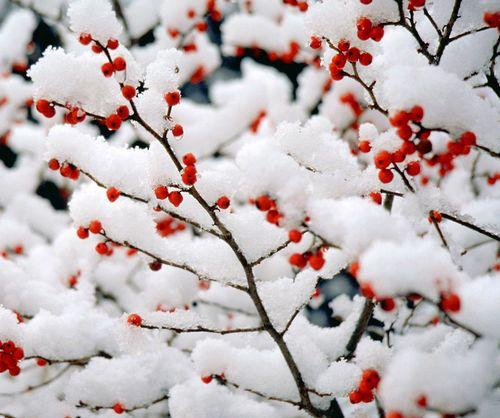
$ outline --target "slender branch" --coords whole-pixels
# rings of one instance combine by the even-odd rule
[[[437,24],[432,16],[429,12],[427,8],[427,7],[424,6],[423,13],[424,11],[424,14],[436,31],[439,37],[442,37],[442,33]]]
[[[151,406],[169,399],[169,394],[161,396],[163,397],[158,398],[147,404],[144,404],[129,408],[123,408],[124,412],[132,412],[137,410],[144,409],[151,407]],[[106,409],[113,409],[114,405],[110,406],[92,406],[87,404],[81,401],[77,406],[77,408],[85,408],[93,412],[95,412]]]
[[[176,327],[163,326],[145,325],[141,325],[140,328],[159,330],[167,330],[179,333],[196,333],[200,332],[205,333],[212,333],[224,335],[228,334],[239,333],[243,333],[260,332],[265,330],[262,326],[258,327],[246,328],[240,328],[221,330],[223,329],[212,329],[199,326],[195,328],[187,328],[187,329]]]
[[[37,389],[48,385],[56,380],[68,371],[72,366],[72,364],[68,364],[67,366],[63,368],[57,373],[53,376],[47,380],[40,383],[32,386],[28,386],[28,387],[22,390],[16,392],[4,393],[0,393],[0,396],[12,396],[21,395],[26,393],[31,392]]]
[[[251,389],[245,388],[235,383],[227,381],[228,380],[223,380],[222,383],[244,391],[258,396],[264,398],[269,401],[274,401],[291,404],[300,408],[301,406],[300,402],[295,401],[267,395],[261,392]]]
[[[25,357],[25,359],[23,360],[40,359],[44,360],[50,365],[54,364],[65,363],[71,365],[82,366],[86,365],[88,362],[94,358],[100,357],[108,359],[112,358],[112,356],[105,352],[99,352],[97,354],[85,357],[72,359],[52,359],[41,356],[36,355]]]
[[[485,25],[485,27],[474,29],[467,31],[455,36],[451,37],[450,36],[449,43],[450,43],[459,39],[466,36],[480,32],[490,29],[493,29]]]
[[[456,223],[466,227],[479,233],[489,237],[497,241],[500,241],[500,236],[492,232],[490,232],[478,226],[449,214],[445,213],[441,213],[442,217]]]
[[[442,242],[445,248],[449,249],[449,248],[448,244],[440,227],[438,222],[435,218],[432,212],[431,211],[430,218],[430,219],[432,223],[437,231]]]
[[[275,254],[287,247],[290,243],[292,241],[288,240],[272,250],[267,254],[260,257],[254,261],[250,262],[250,266],[253,267],[259,264],[265,260],[271,257]]]
[[[228,312],[232,312],[242,314],[248,316],[255,316],[255,313],[248,312],[242,309],[229,307],[216,302],[209,301],[201,299],[195,301],[196,303],[203,304],[208,306],[212,306],[217,308]]]
[[[443,55],[445,49],[447,45],[451,42],[450,39],[453,29],[454,25],[456,21],[459,17],[459,11],[461,6],[462,0],[455,0],[455,2],[451,14],[449,21],[445,27],[444,32],[441,38],[435,55],[432,63],[438,66]]]
[[[353,359],[357,346],[367,327],[375,306],[373,302],[369,299],[365,299],[365,302],[359,318],[354,331],[349,340],[346,346],[346,354],[342,357],[348,360]]]

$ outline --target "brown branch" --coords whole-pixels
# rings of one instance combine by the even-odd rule
[[[442,37],[442,33],[437,24],[432,16],[429,12],[427,8],[427,7],[424,6],[423,10],[424,14],[436,31],[439,37]]]
[[[456,40],[469,35],[484,31],[485,30],[492,29],[491,27],[487,26],[467,31],[455,36],[451,37],[450,36],[449,43],[450,43]]]
[[[346,354],[340,358],[343,358],[349,360],[353,358],[358,344],[362,337],[367,327],[375,306],[373,302],[369,299],[365,299],[364,305],[357,323],[355,329],[348,342],[346,346]]]
[[[248,312],[242,309],[226,306],[219,303],[205,300],[201,299],[195,301],[196,303],[203,304],[209,306],[215,307],[224,311],[237,313],[248,316],[256,316],[256,314],[254,313]]]
[[[271,257],[288,246],[291,242],[290,240],[287,240],[277,247],[272,250],[267,254],[260,257],[254,261],[250,262],[250,266],[253,267],[259,264],[265,260]]]
[[[167,394],[147,404],[144,404],[129,408],[124,408],[123,411],[126,412],[132,412],[137,410],[144,409],[151,407],[151,406],[169,399],[169,395]],[[113,409],[114,405],[110,406],[92,406],[82,402],[75,406],[78,408],[85,408],[93,412],[95,412],[106,409]]]
[[[454,24],[459,17],[460,19],[459,12],[461,6],[462,0],[455,0],[455,2],[451,13],[450,18],[444,29],[444,32],[441,38],[435,55],[432,63],[439,66],[440,61],[447,46],[451,42],[450,38],[453,30]]]
[[[31,392],[37,389],[48,385],[56,380],[65,373],[72,367],[72,364],[68,364],[67,366],[62,369],[52,377],[47,380],[40,383],[32,386],[28,386],[28,387],[22,390],[16,392],[4,393],[0,393],[0,396],[12,396],[21,395],[26,393]]]
[[[431,210],[430,216],[431,217],[429,217],[433,225],[437,231],[442,242],[445,248],[449,249],[449,247],[442,231],[440,227],[438,222],[434,216],[433,212]]]
[[[479,233],[489,237],[497,241],[500,241],[500,236],[499,236],[480,227],[464,220],[458,218],[452,215],[445,213],[441,213],[442,217],[456,223],[466,227]]]
[[[224,379],[225,380],[221,380],[221,383],[224,384],[234,387],[234,388],[242,390],[258,396],[264,398],[269,401],[275,401],[284,403],[288,403],[300,408],[302,403],[298,402],[273,396],[269,396],[261,392],[251,389],[245,388],[235,383],[231,382],[228,381]]]
[[[240,328],[221,330],[223,329],[212,329],[199,326],[195,328],[187,328],[187,329],[176,327],[163,326],[145,325],[141,325],[140,327],[145,329],[162,330],[167,330],[172,331],[178,333],[211,333],[224,335],[228,334],[239,333],[247,333],[260,332],[265,330],[262,326],[258,327],[246,328]]]

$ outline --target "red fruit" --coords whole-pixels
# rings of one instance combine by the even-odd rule
[[[390,411],[386,414],[386,418],[405,418],[403,414],[397,411]]]
[[[199,22],[195,25],[197,30],[200,32],[206,32],[208,28],[208,24],[207,23],[203,21],[204,22]]]
[[[196,158],[192,153],[188,153],[183,156],[183,162],[186,166],[189,165],[194,165],[196,162]]]
[[[279,220],[281,216],[279,212],[276,210],[272,209],[271,211],[270,209],[266,215],[266,220],[270,223],[277,225],[279,225]]]
[[[101,46],[99,45],[100,44],[94,43],[91,48],[94,53],[98,54],[102,52],[103,50]]]
[[[113,64],[109,63],[106,63],[101,66],[101,70],[105,77],[110,77],[112,76],[114,72],[114,68]]]
[[[86,33],[81,33],[79,37],[79,42],[83,45],[89,45],[92,40],[92,38],[90,34]]]
[[[376,42],[378,42],[383,38],[384,34],[384,30],[383,26],[377,26],[373,27],[370,34],[370,38]]]
[[[49,169],[56,171],[60,168],[60,166],[59,162],[55,159],[51,159],[48,163],[48,164]]]
[[[122,121],[120,117],[116,114],[113,114],[108,117],[105,120],[106,127],[111,131],[115,131],[119,129],[121,125]]]
[[[343,79],[344,75],[343,71],[332,63],[331,63],[329,67],[330,75],[332,79],[338,81]]]
[[[168,189],[167,187],[163,185],[158,185],[154,190],[154,191],[156,198],[162,200],[167,198],[169,194],[168,193]]]
[[[376,369],[367,369],[363,371],[362,376],[362,381],[366,382],[369,388],[372,389],[378,388],[377,387],[380,381],[380,376]]]
[[[289,261],[290,264],[297,267],[301,269],[305,267],[307,263],[307,261],[303,255],[299,253],[295,253],[290,256]]]
[[[203,66],[199,66],[191,76],[190,81],[192,84],[196,84],[200,82],[204,79],[205,75],[205,70]]]
[[[500,26],[500,13],[498,12],[494,13],[490,12],[485,12],[483,16],[483,21],[485,22],[488,27],[495,28],[499,28]]]
[[[414,144],[410,141],[404,141],[400,149],[405,155],[409,155],[413,154],[416,150],[416,148]]]
[[[433,148],[432,143],[430,140],[424,139],[425,140],[420,140],[419,144],[416,147],[417,151],[421,154],[423,154],[423,155],[431,152]]]
[[[187,14],[188,18],[192,19],[193,18],[194,18],[196,14],[194,10],[190,8],[189,10],[188,8]]]
[[[431,210],[430,216],[438,223],[442,221],[442,215],[437,211],[433,210],[432,212]]]
[[[394,309],[396,305],[394,299],[392,298],[384,298],[380,300],[380,306],[382,309],[383,310],[388,312],[393,310]]]
[[[369,141],[365,140],[361,141],[360,141],[358,145],[359,150],[363,153],[369,153],[371,149],[371,145]]]
[[[92,233],[94,234],[98,234],[102,229],[102,225],[100,221],[98,220],[94,220],[90,222],[88,230]]]
[[[406,171],[408,175],[412,176],[416,176],[420,173],[421,169],[420,163],[417,161],[413,161],[409,163],[408,163],[406,167]]]
[[[38,358],[36,361],[37,365],[40,367],[46,366],[47,362],[46,360],[42,358]]]
[[[183,134],[184,133],[183,128],[180,124],[177,124],[173,126],[172,130],[172,134],[176,137],[181,137]]]
[[[343,52],[345,52],[349,50],[350,46],[350,42],[346,40],[340,40],[338,44],[338,49]]]
[[[12,376],[16,376],[20,374],[20,368],[16,365],[10,368],[9,369],[9,374]]]
[[[302,234],[299,230],[293,229],[294,230],[290,230],[288,236],[289,234],[289,240],[292,242],[296,243],[300,242],[302,238]]]
[[[121,195],[120,191],[116,188],[114,187],[112,187],[108,189],[106,193],[109,201],[112,202],[116,201],[120,196]]]
[[[453,293],[442,297],[441,302],[441,307],[444,311],[453,312],[457,312],[459,311],[461,306],[461,302],[459,296]]]
[[[107,243],[100,242],[102,243],[98,243],[95,248],[96,252],[101,255],[107,255],[109,251],[109,247],[105,244]]]
[[[212,375],[207,375],[209,376],[202,376],[201,379],[203,383],[208,384],[212,381]]]
[[[169,202],[176,207],[177,207],[182,203],[183,199],[182,195],[180,192],[176,191],[172,192],[168,195]]]
[[[81,226],[77,229],[77,235],[80,239],[84,239],[88,238],[89,234],[89,230],[88,229]]]
[[[374,158],[375,166],[380,169],[384,169],[389,166],[392,160],[392,158],[391,154],[387,151],[384,150],[377,153]]]
[[[362,395],[360,391],[356,390],[349,393],[349,399],[352,404],[356,404],[361,402],[362,400]]]
[[[424,114],[424,110],[421,106],[417,105],[413,107],[410,112],[410,117],[412,121],[416,122],[420,122],[423,118]]]
[[[363,53],[362,52],[359,58],[359,61],[361,65],[366,66],[370,65],[372,61],[372,56],[370,53],[366,52]]]
[[[136,94],[136,88],[130,85],[126,85],[122,87],[122,94],[125,99],[130,100],[134,98]]]
[[[14,359],[14,360],[18,361],[24,358],[24,352],[22,348],[20,347],[16,347],[13,352],[12,355],[12,356]]]
[[[476,136],[473,132],[469,131],[465,131],[460,137],[460,138],[463,144],[467,146],[472,146],[476,144]]]
[[[112,38],[107,41],[107,47],[112,50],[113,50],[117,49],[119,45],[119,41],[115,39]]]
[[[222,209],[226,209],[228,208],[230,204],[230,200],[229,198],[225,196],[221,196],[217,201],[216,203],[219,208]]]
[[[124,58],[122,57],[118,57],[113,60],[113,67],[115,71],[124,71],[126,68],[126,62]]]
[[[124,406],[120,403],[116,403],[113,407],[114,412],[118,414],[122,414],[125,410]]]
[[[382,197],[381,193],[375,192],[371,192],[369,196],[374,202],[380,205],[382,202]]]
[[[116,111],[117,115],[119,116],[121,120],[125,120],[130,116],[130,112],[127,106],[123,105],[121,106],[119,106]]]
[[[128,316],[127,321],[130,325],[132,325],[140,327],[142,324],[142,318],[137,314],[133,313]]]
[[[417,406],[421,407],[422,408],[426,408],[427,406],[427,397],[424,395],[422,395],[418,397],[415,402]]]
[[[402,151],[398,150],[396,150],[396,151],[392,153],[391,158],[392,158],[392,162],[397,163],[403,162],[406,156],[405,155]]]
[[[373,401],[374,400],[374,396],[372,392],[373,391],[360,391],[362,399],[362,402],[367,403],[369,403]]]
[[[272,200],[266,195],[262,195],[256,199],[256,207],[261,211],[268,211],[272,206]]]
[[[373,26],[371,20],[365,17],[361,17],[363,18],[358,19],[356,26],[357,26],[358,31],[366,32],[370,32]]]
[[[407,125],[403,125],[405,126],[401,126],[397,131],[398,136],[402,139],[404,140],[408,140],[412,137],[413,133],[412,129]]]
[[[391,170],[387,169],[383,169],[379,171],[378,176],[379,180],[383,183],[385,184],[390,183],[393,179],[394,175]]]
[[[308,261],[309,261],[309,265],[315,270],[319,270],[324,266],[325,262],[324,258],[320,255],[316,254],[316,255],[311,256]]]
[[[409,114],[406,112],[402,111],[397,113],[392,117],[389,120],[392,126],[400,128],[408,124],[409,120]]]
[[[165,94],[164,99],[165,97],[165,100],[169,106],[174,106],[180,103],[181,96],[179,91],[173,91],[175,92],[170,92]]]
[[[41,112],[44,116],[51,117],[46,115],[48,114],[54,110],[54,109],[50,102],[44,99],[39,99],[36,103],[35,107],[40,114]]]
[[[312,36],[310,40],[310,47],[313,49],[320,49],[322,45],[322,42],[320,38],[313,36]]]
[[[339,69],[341,69],[345,66],[347,59],[345,55],[341,53],[337,54],[332,58],[332,59],[331,63],[336,67]]]
[[[371,0],[360,0],[361,4],[367,5],[371,3],[373,1]]]
[[[356,62],[359,58],[360,56],[360,52],[358,48],[354,47],[352,47],[345,54],[348,61],[352,63]]]

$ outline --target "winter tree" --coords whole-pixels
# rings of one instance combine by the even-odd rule
[[[390,418],[496,418],[500,416],[500,163],[500,2],[493,0],[0,0],[0,138],[0,418],[146,417],[211,418],[385,417]],[[318,306],[329,314],[326,323],[317,321]]]

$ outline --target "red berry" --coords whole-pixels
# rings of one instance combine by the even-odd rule
[[[266,195],[262,195],[256,199],[256,207],[261,211],[268,211],[272,206],[272,200]]]
[[[362,400],[362,393],[357,390],[356,390],[349,393],[349,399],[352,404],[356,404],[361,402]]]
[[[9,368],[9,374],[12,376],[16,376],[20,374],[20,368],[16,365],[14,366]]]
[[[130,112],[128,107],[124,105],[121,105],[123,106],[119,106],[116,110],[116,114],[120,117],[121,120],[125,120],[130,116]]]
[[[89,45],[92,40],[92,38],[90,34],[86,33],[81,33],[79,37],[79,42],[83,45]]]
[[[403,125],[405,126],[401,126],[397,131],[397,133],[400,138],[404,140],[408,140],[412,137],[413,133],[413,132],[409,125]]]
[[[384,150],[377,153],[374,158],[375,166],[380,169],[384,169],[389,166],[392,160],[392,158],[391,154],[387,151]]]
[[[88,230],[92,233],[95,234],[99,234],[102,229],[102,225],[100,221],[98,220],[94,220],[90,222]]]
[[[176,137],[181,137],[183,134],[184,133],[183,128],[180,124],[177,124],[173,126],[172,130],[172,134]]]
[[[91,48],[94,53],[98,54],[102,52],[103,50],[101,46],[99,45],[100,44],[94,43]]]
[[[473,132],[469,131],[465,131],[460,137],[460,138],[464,145],[468,146],[472,146],[476,144],[476,136]]]
[[[418,397],[415,402],[417,406],[421,407],[422,408],[426,408],[427,406],[427,397],[424,395],[422,395]]]
[[[114,68],[113,64],[109,63],[106,63],[101,66],[101,70],[105,77],[110,77],[112,76],[114,72]]]
[[[136,88],[130,85],[126,85],[122,87],[122,94],[125,99],[130,100],[134,98],[136,94]]]
[[[410,116],[411,120],[415,122],[419,122],[422,121],[424,114],[424,109],[420,106],[416,105],[411,109]]]
[[[116,114],[111,114],[113,115],[108,116],[105,120],[106,127],[111,131],[115,131],[119,129],[121,125],[122,121],[120,117]]]
[[[302,238],[302,233],[298,230],[294,229],[289,231],[289,240],[292,242],[296,243],[300,242]]]
[[[130,325],[133,325],[139,327],[142,325],[142,318],[137,314],[133,313],[128,316],[127,321]]]
[[[183,156],[183,162],[186,166],[189,165],[194,165],[196,162],[196,158],[192,153],[188,153]]]
[[[376,203],[380,205],[382,202],[382,197],[381,193],[375,192],[371,192],[370,194],[370,198]]]
[[[421,169],[421,167],[419,161],[412,161],[407,164],[406,169],[407,174],[411,176],[416,176],[420,173]]]
[[[13,352],[12,355],[12,356],[14,359],[14,360],[18,361],[24,358],[24,352],[22,348],[20,347],[16,347]]]
[[[371,150],[371,145],[369,141],[365,140],[361,141],[360,141],[358,145],[359,150],[363,153],[369,153]]]
[[[384,30],[383,26],[377,26],[373,27],[370,34],[370,38],[376,42],[378,42],[383,38],[384,34]]]
[[[426,140],[420,140],[419,144],[416,147],[417,151],[421,154],[426,154],[431,152],[433,148],[432,143],[430,140],[424,139]]]
[[[200,32],[206,32],[208,28],[208,24],[206,22],[202,21],[203,22],[199,22],[195,25],[197,30]]]
[[[402,151],[398,150],[396,150],[396,151],[392,153],[391,158],[393,163],[399,163],[404,161],[406,157],[404,153]]]
[[[313,49],[320,49],[322,45],[322,42],[320,38],[313,36],[312,36],[310,40],[310,47]]]
[[[202,376],[201,379],[203,383],[208,384],[212,381],[212,376],[210,375],[206,376]]]
[[[392,171],[388,169],[383,169],[379,171],[378,177],[381,182],[385,184],[390,183],[393,179],[394,175]]]
[[[407,112],[402,111],[397,113],[392,117],[389,120],[392,126],[400,128],[408,124],[410,116]]]
[[[226,209],[228,208],[230,204],[230,200],[229,198],[225,196],[221,196],[217,201],[216,203],[219,208],[222,209]]]
[[[404,141],[400,149],[405,155],[409,155],[413,154],[416,150],[416,148],[414,144],[410,141]]]
[[[345,68],[343,67],[345,66],[347,59],[345,54],[339,53],[340,54],[336,54],[332,59],[331,63],[336,67],[339,69]]]
[[[349,50],[350,46],[350,42],[346,40],[340,40],[338,44],[338,49],[343,52],[345,52]]]
[[[120,191],[116,188],[114,187],[112,187],[108,189],[106,193],[109,201],[112,202],[116,201],[120,196],[121,195]]]
[[[36,361],[37,365],[40,367],[46,366],[47,362],[46,360],[42,358],[38,358]]]
[[[115,39],[112,38],[107,41],[107,47],[112,50],[113,50],[117,49],[119,45],[119,41]]]
[[[49,170],[50,169],[55,171],[59,170],[60,166],[59,161],[55,159],[51,159],[48,163]]]
[[[438,222],[438,223],[442,221],[442,216],[439,211],[433,210],[430,214],[431,218]]]
[[[377,388],[380,381],[380,376],[377,370],[373,369],[367,369],[363,371],[362,376],[362,381],[366,382],[368,387],[371,389],[373,389]]]
[[[386,414],[386,418],[405,418],[403,414],[397,411],[390,411]]]
[[[115,71],[124,71],[126,68],[126,62],[124,58],[122,57],[118,57],[113,60],[113,67]]]
[[[176,191],[172,192],[168,195],[168,197],[169,201],[176,207],[177,207],[182,203],[183,199],[182,195],[180,192]]]
[[[360,56],[360,52],[358,48],[354,47],[351,47],[346,53],[346,57],[348,61],[352,63],[356,62],[359,58]]]
[[[461,302],[459,296],[453,293],[452,294],[446,295],[442,297],[441,302],[441,307],[444,311],[453,312],[457,312],[459,311],[461,306]]]
[[[114,412],[118,414],[122,414],[125,410],[125,409],[121,403],[116,403],[113,407]]]
[[[360,0],[361,3],[365,5],[367,5],[371,3],[373,1],[371,0]]]
[[[81,226],[77,229],[77,235],[80,239],[84,239],[88,238],[89,234],[89,230],[88,229]]]
[[[50,112],[54,111],[54,109],[50,102],[44,99],[39,99],[36,103],[35,108],[36,106],[37,111],[45,116],[49,117],[51,117],[46,115],[51,113]]]
[[[100,242],[102,243],[98,243],[95,248],[96,252],[101,255],[107,255],[109,251],[109,247],[105,244],[107,243]]]
[[[154,191],[156,198],[162,200],[167,198],[169,194],[168,193],[168,189],[167,187],[163,185],[158,185],[154,190]]]
[[[380,300],[380,307],[385,311],[392,311],[395,307],[396,306],[395,302],[393,298],[384,298]]]
[[[362,399],[362,402],[367,403],[369,403],[373,401],[374,400],[374,396],[371,390],[367,391],[364,391],[360,390],[361,395]]]
[[[360,65],[367,66],[371,64],[372,62],[372,56],[371,54],[367,52],[362,52],[359,58]]]
[[[180,103],[181,96],[179,91],[173,91],[175,92],[170,92],[165,94],[165,100],[169,106],[174,106]]]
[[[308,261],[310,266],[315,270],[319,270],[324,266],[325,262],[324,258],[320,255],[316,254],[316,255],[311,256]]]
[[[295,253],[290,256],[289,261],[290,264],[297,267],[301,269],[305,267],[307,263],[307,261],[303,255],[299,253]]]
[[[149,264],[149,268],[153,271],[157,271],[161,270],[162,266],[162,263],[158,261],[154,261],[150,263]]]

